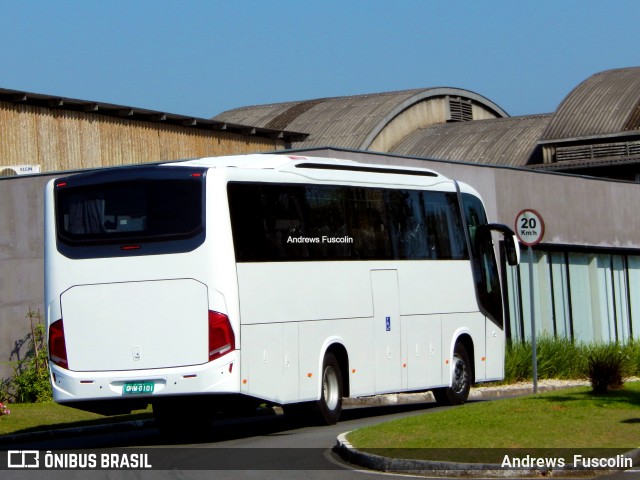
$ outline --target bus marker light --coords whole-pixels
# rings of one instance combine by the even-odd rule
[[[141,248],[141,246],[139,245],[124,245],[120,247],[120,250],[126,251],[137,250]]]
[[[242,382],[243,384],[247,384],[247,379],[243,379]]]
[[[310,378],[313,376],[313,373],[307,373],[307,377]]]
[[[486,359],[486,357],[481,357],[481,361],[483,361],[483,363]]]
[[[352,373],[355,374],[356,373],[356,369],[352,369]]]
[[[197,377],[197,374],[190,374],[188,375],[183,375],[183,377],[184,379],[195,378]]]
[[[230,363],[229,366],[229,373],[232,373],[233,367],[233,363]]]
[[[449,360],[447,360],[449,359],[445,360],[445,364],[448,365],[449,364]]]

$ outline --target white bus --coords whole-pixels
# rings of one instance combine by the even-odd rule
[[[358,397],[384,393],[432,390],[438,402],[458,405],[466,400],[472,383],[503,379],[505,341],[502,300],[491,230],[501,231],[510,263],[517,262],[517,243],[508,227],[488,223],[481,200],[472,188],[425,169],[273,154],[207,158],[156,165],[114,168],[57,178],[47,185],[45,212],[45,294],[51,377],[55,402],[101,413],[122,413],[151,403],[159,426],[169,429],[208,418],[213,411],[249,399],[282,406],[287,413],[313,412],[324,423],[338,422],[344,397]]]

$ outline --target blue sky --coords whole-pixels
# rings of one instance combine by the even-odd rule
[[[281,0],[102,1],[0,0],[0,88],[5,88],[117,104],[207,118],[236,107],[275,102],[439,86],[465,88],[489,98],[512,115],[552,112],[574,86],[593,74],[606,69],[640,65],[638,38],[640,3],[635,0],[440,1],[430,0]]]

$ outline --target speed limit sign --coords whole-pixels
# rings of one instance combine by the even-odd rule
[[[545,227],[542,217],[538,212],[532,209],[524,209],[518,213],[516,218],[515,231],[520,242],[528,246],[533,246],[539,243],[542,239],[544,235]]]
[[[530,307],[531,336],[532,354],[533,384],[533,392],[537,393],[538,390],[537,385],[538,378],[537,367],[536,325],[535,320],[534,284],[533,267],[534,264],[532,247],[540,242],[544,236],[545,226],[541,215],[536,211],[532,209],[524,209],[518,213],[516,218],[515,231],[520,242],[528,246],[529,258],[529,265],[528,269],[529,273]]]

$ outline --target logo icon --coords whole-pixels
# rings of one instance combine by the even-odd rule
[[[10,450],[7,452],[8,456],[8,468],[39,468],[39,451],[35,450]]]

